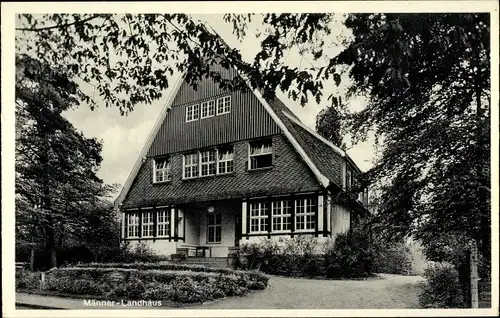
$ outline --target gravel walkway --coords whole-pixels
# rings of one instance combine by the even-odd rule
[[[270,280],[266,290],[253,293],[243,297],[233,297],[194,307],[188,307],[192,309],[389,309],[418,308],[418,294],[421,288],[419,282],[424,279],[418,276],[380,275],[380,278],[361,280],[320,280],[296,278],[289,278],[273,276]]]

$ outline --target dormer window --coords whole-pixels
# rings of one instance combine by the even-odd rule
[[[168,181],[170,180],[170,158],[168,157],[164,157],[162,158],[155,158],[153,164],[153,182],[156,183]]]
[[[215,100],[211,100],[201,103],[201,119],[202,119],[215,116]]]
[[[186,122],[190,122],[198,120],[200,116],[200,109],[198,104],[194,104],[196,105],[188,105],[186,108]]]
[[[224,96],[226,97],[218,98],[217,101],[217,115],[220,115],[230,113],[231,109],[231,96]]]
[[[272,166],[272,139],[268,139],[249,143],[249,165],[248,169],[250,170],[264,168]]]

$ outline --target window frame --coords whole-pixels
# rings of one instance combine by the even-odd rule
[[[162,156],[164,157],[153,158],[153,183],[161,183],[171,181],[171,160],[169,156]],[[156,168],[157,161],[161,161],[159,160],[163,160],[167,161],[167,166],[161,169]],[[157,172],[160,172],[158,171],[164,172],[163,177],[165,177],[165,173],[166,171],[166,176],[167,178],[160,181],[157,180]]]
[[[140,224],[140,219],[139,212],[128,212],[126,216],[127,224],[126,234],[127,234],[126,238],[139,238],[140,231],[141,229],[139,228]],[[136,235],[130,235],[130,230],[132,229],[136,229],[132,231],[133,234],[136,233]],[[136,220],[136,222],[131,222],[131,220]]]
[[[217,149],[206,149],[202,151],[199,151],[199,177],[205,177],[217,175],[218,169],[218,153]],[[204,156],[207,152],[208,154],[208,161],[204,162]],[[207,174],[203,174],[203,169],[206,165],[207,169]],[[212,169],[210,169],[211,164],[212,166],[213,164],[213,173],[211,174],[209,173]],[[212,152],[213,154],[213,160],[210,160],[211,154]]]
[[[171,210],[167,209],[156,210],[156,237],[160,238],[161,237],[170,237],[170,211]],[[160,229],[160,225],[164,226],[164,232],[162,235]],[[164,220],[160,222],[160,215],[161,215],[163,219]]]
[[[295,199],[295,219],[293,220],[294,224],[295,232],[307,232],[311,231],[316,230],[316,223],[318,222],[316,214],[318,207],[318,203],[317,198],[311,197],[307,197],[305,198],[301,198]],[[303,228],[299,228],[298,224],[302,224],[301,223],[305,224]],[[303,222],[299,222],[300,217],[304,217]],[[308,207],[312,207],[309,212]],[[312,223],[312,227],[307,226]],[[301,212],[300,209],[302,206],[303,210]],[[315,204],[307,204],[310,202]],[[302,205],[298,203],[304,203]],[[308,218],[310,219],[308,222]],[[312,222],[310,221],[312,218]]]
[[[217,148],[216,154],[217,156],[216,160],[217,168],[217,175],[221,175],[233,173],[234,171],[234,147],[232,146],[227,146],[225,147],[221,147]],[[221,155],[224,156],[224,153],[230,153],[230,158],[225,158],[221,159]],[[223,164],[224,168],[224,172],[221,172],[221,164]],[[228,167],[231,167],[231,170],[229,171]]]
[[[200,119],[204,119],[212,117],[214,117],[216,113],[216,101],[215,99],[211,99],[200,103]],[[206,110],[206,115],[204,115],[204,110]]]
[[[183,154],[183,179],[193,179],[199,177],[200,173],[200,158],[199,151],[195,152],[192,152]],[[197,159],[195,163],[190,163],[188,166],[186,163],[187,156],[194,156],[192,157]],[[190,168],[190,172],[191,176],[187,177],[186,174],[186,168]],[[193,171],[196,171],[196,175],[194,175]]]
[[[271,233],[286,233],[291,232],[292,226],[292,211],[291,200],[283,200],[271,201]],[[275,224],[280,224],[280,229],[275,229]],[[284,224],[288,224],[288,229],[284,229]],[[274,209],[276,204],[278,204],[278,209]],[[275,214],[275,211],[279,211],[280,213]],[[276,222],[276,219],[278,219],[279,223]],[[288,218],[288,222],[284,221]],[[284,212],[287,211],[287,213]]]
[[[211,213],[207,213],[207,225],[206,240],[207,244],[221,244],[222,242],[222,214],[219,212],[215,212],[215,211]],[[209,237],[211,236],[210,233],[212,228],[213,230],[213,237]],[[217,240],[217,229],[219,232],[219,240]],[[212,225],[209,218],[213,217],[213,223]],[[219,221],[218,223],[216,222]]]
[[[269,139],[265,139],[249,142],[248,145],[248,164],[247,168],[249,171],[263,169],[270,168],[274,166],[274,162],[273,164],[274,159],[274,155],[273,142],[272,138],[267,138]],[[268,166],[253,168],[252,167],[252,159],[256,157],[260,157],[261,156],[271,156],[271,164]],[[255,148],[254,145],[260,143],[261,145],[260,149],[263,149],[266,143],[270,143],[270,151],[256,154],[252,154],[252,148]]]
[[[232,104],[231,95],[227,95],[216,99],[216,115],[221,115],[228,114],[231,112]],[[222,109],[222,111],[218,111],[221,109]]]
[[[153,211],[143,211],[141,216],[142,220],[141,227],[141,237],[144,238],[150,238],[154,237],[154,215]],[[150,233],[150,235],[146,235],[146,233]]]
[[[200,119],[200,104],[194,104],[190,105],[187,105],[186,108],[186,114],[185,116],[186,122],[192,122],[196,121]],[[189,119],[190,117],[190,113],[191,115],[191,119]]]
[[[202,150],[198,150],[194,152],[189,152],[182,154],[183,158],[182,173],[182,179],[185,180],[223,175],[234,173],[234,145],[226,145],[224,146],[220,146],[213,148],[207,148]],[[206,174],[202,175],[202,170],[203,166],[215,164],[215,172],[211,174]],[[214,151],[214,161],[203,162],[203,154],[210,151]],[[196,164],[192,163],[193,164],[186,165],[186,160],[187,156],[195,156],[197,161]],[[225,159],[220,160],[220,153],[230,151],[232,155],[231,158]],[[191,173],[194,169],[195,166],[197,173],[193,176],[186,177],[186,168],[190,168]],[[227,171],[221,172],[220,163],[224,163],[226,169],[231,165],[231,171]]]
[[[269,233],[269,228],[272,224],[268,224],[270,210],[269,209],[268,202],[256,201],[258,202],[253,202],[249,203],[249,211],[248,209],[249,217],[249,234],[260,234]],[[258,209],[255,211],[258,211],[257,215],[252,214],[254,205],[258,205]],[[253,221],[257,221],[257,231],[253,231]],[[267,213],[263,214],[263,212],[264,211]],[[264,228],[262,228],[263,226],[264,224]]]

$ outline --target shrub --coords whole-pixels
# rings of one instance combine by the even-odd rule
[[[15,277],[15,283],[16,291],[34,291],[40,289],[41,276],[40,272],[33,272],[23,269],[19,269],[21,270],[16,270]]]
[[[342,277],[351,278],[365,277],[373,275],[374,271],[374,261],[376,257],[376,252],[370,241],[369,233],[360,229],[355,229],[338,235],[333,243],[330,243],[325,252],[325,270],[327,278],[338,278]]]
[[[268,274],[275,274],[289,276],[303,276],[312,277],[320,275],[324,272],[321,252],[323,248],[323,243],[318,242],[316,238],[305,236],[301,236],[293,238],[282,238],[275,240],[263,239],[260,241],[243,245],[240,249],[240,253],[244,255],[248,261],[248,268],[253,269],[258,269]]]
[[[46,289],[76,295],[89,295],[104,296],[110,299],[162,299],[185,303],[200,302],[227,296],[242,295],[252,289],[256,290],[266,288],[269,277],[259,272],[247,271],[234,271],[230,270],[217,272],[195,271],[181,271],[150,269],[119,268],[105,267],[100,268],[94,267],[57,268],[47,272],[48,282]],[[132,265],[146,266],[148,264],[140,263]],[[160,264],[150,264],[156,266]]]
[[[394,274],[407,275],[412,272],[412,256],[408,247],[404,244],[399,243],[397,244],[393,244],[382,241],[381,243],[377,242],[375,247],[376,249],[376,256],[374,259],[374,271],[378,273]]]
[[[465,301],[459,281],[458,272],[452,264],[443,262],[441,263],[432,263],[425,269],[424,274],[426,281],[419,296],[419,303],[425,308],[461,308],[465,307]]]

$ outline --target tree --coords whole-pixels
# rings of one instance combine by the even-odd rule
[[[215,63],[227,68],[237,67],[248,79],[252,87],[262,90],[266,97],[273,97],[277,89],[288,91],[290,96],[304,104],[312,97],[319,102],[322,96],[322,79],[331,79],[333,67],[319,69],[291,68],[283,64],[284,54],[290,47],[312,43],[314,47],[307,46],[303,54],[309,53],[316,60],[322,56],[320,35],[328,35],[330,30],[328,25],[332,19],[331,14],[268,14],[259,16],[268,30],[262,40],[261,49],[252,63],[243,61],[239,50],[230,47],[212,30],[202,23],[185,14],[127,14],[123,15],[103,14],[51,14],[35,16],[28,14],[19,15],[16,37],[18,53],[27,53],[32,57],[49,65],[57,65],[67,73],[69,78],[74,78],[93,85],[106,106],[118,107],[123,114],[132,110],[139,103],[149,103],[162,97],[163,92],[170,84],[170,80],[175,71],[185,72],[185,80],[194,87],[202,77],[210,77],[220,84],[221,88],[246,90],[246,83],[240,78],[226,79],[209,67]],[[240,39],[245,36],[246,25],[255,15],[225,14],[224,21],[232,26],[235,33]],[[79,89],[77,93],[80,100],[87,103],[93,108],[97,105],[93,97]]]
[[[324,137],[338,147],[345,150],[346,146],[343,141],[342,126],[342,116],[337,108],[329,106],[321,110],[316,119],[316,131]]]
[[[85,225],[86,217],[82,212],[81,205],[86,204],[95,205],[101,197],[109,194],[113,187],[107,186],[97,177],[96,173],[102,160],[101,155],[102,144],[94,138],[86,138],[79,132],[62,116],[62,112],[77,104],[76,92],[77,86],[60,71],[21,54],[16,59],[16,199],[17,203],[16,216],[18,239],[34,243],[43,244],[50,255],[50,266],[57,266],[56,250],[66,235],[75,231]]]
[[[22,15],[17,30],[19,51],[35,52],[33,57],[50,65],[59,65],[70,78],[78,78],[95,86],[98,93],[108,106],[118,107],[123,113],[133,110],[134,106],[160,98],[174,71],[185,72],[187,82],[194,86],[202,77],[210,77],[227,89],[245,89],[245,83],[238,77],[233,80],[224,79],[209,67],[216,62],[227,68],[236,67],[248,80],[252,88],[258,88],[270,99],[279,89],[304,105],[312,99],[319,103],[324,98],[323,89],[332,83],[339,86],[343,74],[347,74],[354,84],[349,85],[347,99],[357,95],[368,96],[367,108],[346,117],[346,125],[356,141],[365,139],[371,130],[379,140],[383,140],[383,152],[377,164],[367,175],[367,180],[382,180],[378,220],[392,225],[387,232],[396,239],[412,234],[426,242],[444,232],[452,233],[459,232],[478,241],[483,255],[489,253],[489,146],[490,70],[489,23],[488,14],[351,14],[344,23],[352,32],[352,38],[340,54],[333,56],[327,54],[324,43],[331,35],[331,23],[336,17],[332,14],[270,14],[258,16],[226,14],[224,18],[239,38],[245,37],[247,23],[259,16],[265,31],[261,39],[261,47],[252,62],[244,62],[239,51],[227,46],[217,34],[203,23],[183,14],[112,15],[106,14],[79,15],[57,14],[40,16]],[[338,96],[331,95],[332,107],[323,113],[333,124],[319,120],[319,129],[332,140],[338,142],[336,130],[337,113],[344,115]],[[292,47],[299,47],[303,56],[324,63],[316,67],[293,68],[284,64],[284,58]],[[90,96],[77,89],[78,98],[94,107],[95,103]]]
[[[368,175],[373,180],[384,180],[379,205],[379,221],[396,226],[387,228],[389,235],[396,239],[413,234],[429,247],[438,236],[452,234],[476,240],[483,255],[489,256],[490,244],[490,159],[489,155],[490,77],[490,30],[488,14],[356,14],[349,17],[345,24],[353,31],[353,38],[345,50],[332,60],[334,64],[350,65],[349,76],[354,82],[349,91],[349,96],[361,94],[369,98],[366,108],[350,116],[350,130],[359,139],[365,138],[371,129],[384,143],[384,149],[380,159]]]

